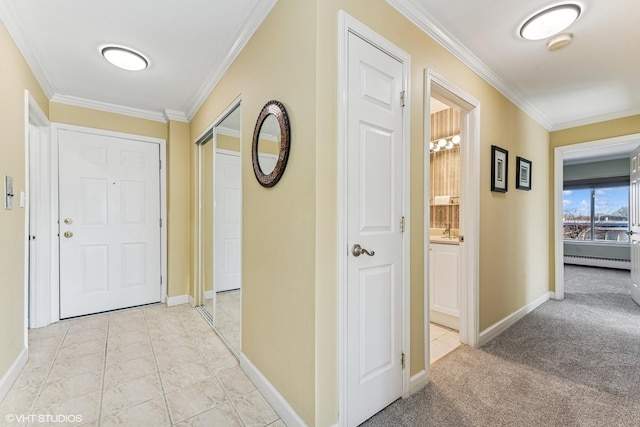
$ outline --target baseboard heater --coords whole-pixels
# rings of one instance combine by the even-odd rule
[[[575,256],[568,256],[564,255],[564,264],[579,265],[598,267],[603,267],[617,269],[631,270],[631,265],[630,260],[615,259],[595,257]]]

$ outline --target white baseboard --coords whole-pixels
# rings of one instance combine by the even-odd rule
[[[214,291],[212,290],[208,291],[206,291],[204,292],[204,296],[205,300],[209,300],[213,299],[214,295]]]
[[[247,376],[251,379],[258,389],[280,417],[283,422],[289,427],[302,427],[307,425],[286,400],[268,380],[251,362],[244,353],[240,353],[239,357],[240,361],[240,366]]]
[[[529,313],[548,300],[551,296],[551,292],[547,292],[530,303],[498,322],[492,325],[480,333],[479,340],[479,345],[480,347],[499,335],[527,314]]]
[[[412,395],[423,389],[427,385],[428,381],[426,370],[423,369],[419,372],[410,378],[409,391],[409,395]]]
[[[187,295],[178,295],[180,296],[170,297],[167,296],[166,301],[166,305],[169,307],[187,303],[189,302],[189,296]]]
[[[193,296],[189,294],[188,297],[188,302],[191,307],[196,307],[195,300]]]
[[[25,365],[28,359],[28,352],[27,348],[23,348],[20,354],[12,364],[4,375],[0,379],[0,402],[4,399],[10,388],[20,373],[22,369]]]

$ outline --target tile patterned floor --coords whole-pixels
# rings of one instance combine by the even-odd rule
[[[460,343],[459,332],[433,323],[430,323],[430,363],[433,363],[443,357],[457,348],[461,345]]]
[[[281,427],[285,425],[240,368],[237,360],[198,312],[186,304],[169,308],[161,304],[64,321],[29,332],[29,360],[0,406],[0,427],[67,425],[105,426],[258,426]],[[31,415],[24,423],[6,416]],[[73,416],[81,417],[81,422],[73,422]]]

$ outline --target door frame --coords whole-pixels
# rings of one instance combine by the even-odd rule
[[[51,210],[52,222],[56,225],[52,229],[52,238],[54,242],[52,246],[51,299],[51,323],[59,322],[60,318],[60,285],[59,266],[60,260],[59,237],[59,220],[58,216],[59,208],[59,132],[65,130],[126,139],[147,143],[158,144],[160,160],[160,217],[162,224],[160,231],[160,246],[161,256],[160,260],[161,272],[161,302],[166,303],[168,282],[167,267],[167,230],[168,226],[167,217],[167,179],[166,140],[159,138],[85,127],[81,126],[52,122],[51,127]]]
[[[626,145],[637,141],[640,146],[640,133],[635,133],[626,135],[596,140],[556,147],[554,149],[554,201],[553,205],[554,213],[554,229],[555,291],[552,295],[553,299],[560,300],[564,299],[564,269],[559,267],[564,266],[563,196],[564,173],[563,169],[564,159],[564,155],[568,153],[604,147],[613,147],[619,145]]]
[[[30,254],[30,221],[31,209],[41,209],[49,213],[50,205],[49,201],[31,200],[30,188],[31,182],[31,170],[39,165],[32,165],[30,153],[33,148],[30,137],[30,125],[46,130],[47,137],[46,141],[40,141],[38,150],[50,140],[49,125],[49,120],[29,91],[25,89],[24,94],[24,120],[25,156],[25,216],[24,291],[24,311],[25,347],[28,347],[28,328],[49,325],[49,307],[45,305],[42,310],[37,310],[35,294],[46,296],[49,291],[50,281],[50,270],[49,259],[44,263],[44,267],[40,264],[36,266],[39,278],[37,289],[30,289],[30,265],[32,261]],[[49,175],[39,176],[39,182],[49,182]],[[50,236],[40,241],[49,242],[52,247]],[[49,224],[42,224],[45,230],[49,228]],[[50,250],[40,251],[48,254]],[[36,262],[40,259],[36,257]],[[35,322],[36,317],[39,321]]]
[[[347,425],[348,404],[347,387],[348,382],[347,371],[348,364],[347,341],[347,285],[348,281],[347,260],[344,252],[348,250],[347,221],[347,166],[346,158],[348,137],[347,133],[348,91],[348,39],[351,32],[400,62],[403,68],[403,89],[406,93],[403,120],[403,206],[406,228],[403,236],[402,301],[402,350],[405,355],[406,367],[403,371],[403,397],[408,397],[410,393],[410,239],[411,222],[409,216],[410,210],[409,161],[410,121],[410,81],[411,59],[409,54],[387,40],[365,25],[341,10],[339,14],[338,37],[338,136],[337,140],[338,166],[338,240],[337,252],[338,282],[338,336],[339,414],[338,425]]]
[[[461,197],[463,201],[463,213],[460,218],[464,241],[459,245],[460,249],[460,341],[468,346],[477,347],[479,343],[479,245],[480,181],[480,102],[432,70],[426,68],[425,73],[424,162],[424,222],[424,238],[425,246],[424,257],[425,273],[424,278],[425,286],[424,297],[426,326],[425,327],[425,362],[427,381],[429,376],[430,356],[430,341],[429,324],[430,317],[429,302],[429,269],[430,212],[428,191],[430,187],[430,160],[429,145],[431,132],[430,109],[430,100],[433,95],[446,99],[449,104],[460,109],[462,113],[460,120],[463,147],[460,168],[466,172],[460,182]]]

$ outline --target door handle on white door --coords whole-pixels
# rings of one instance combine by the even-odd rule
[[[358,244],[354,244],[353,248],[352,249],[352,253],[354,257],[357,257],[364,253],[365,254],[370,256],[374,256],[375,255],[375,251],[369,251],[363,248]]]
[[[73,232],[69,231],[65,231],[67,232],[64,232],[64,237],[69,238],[73,237]]]

